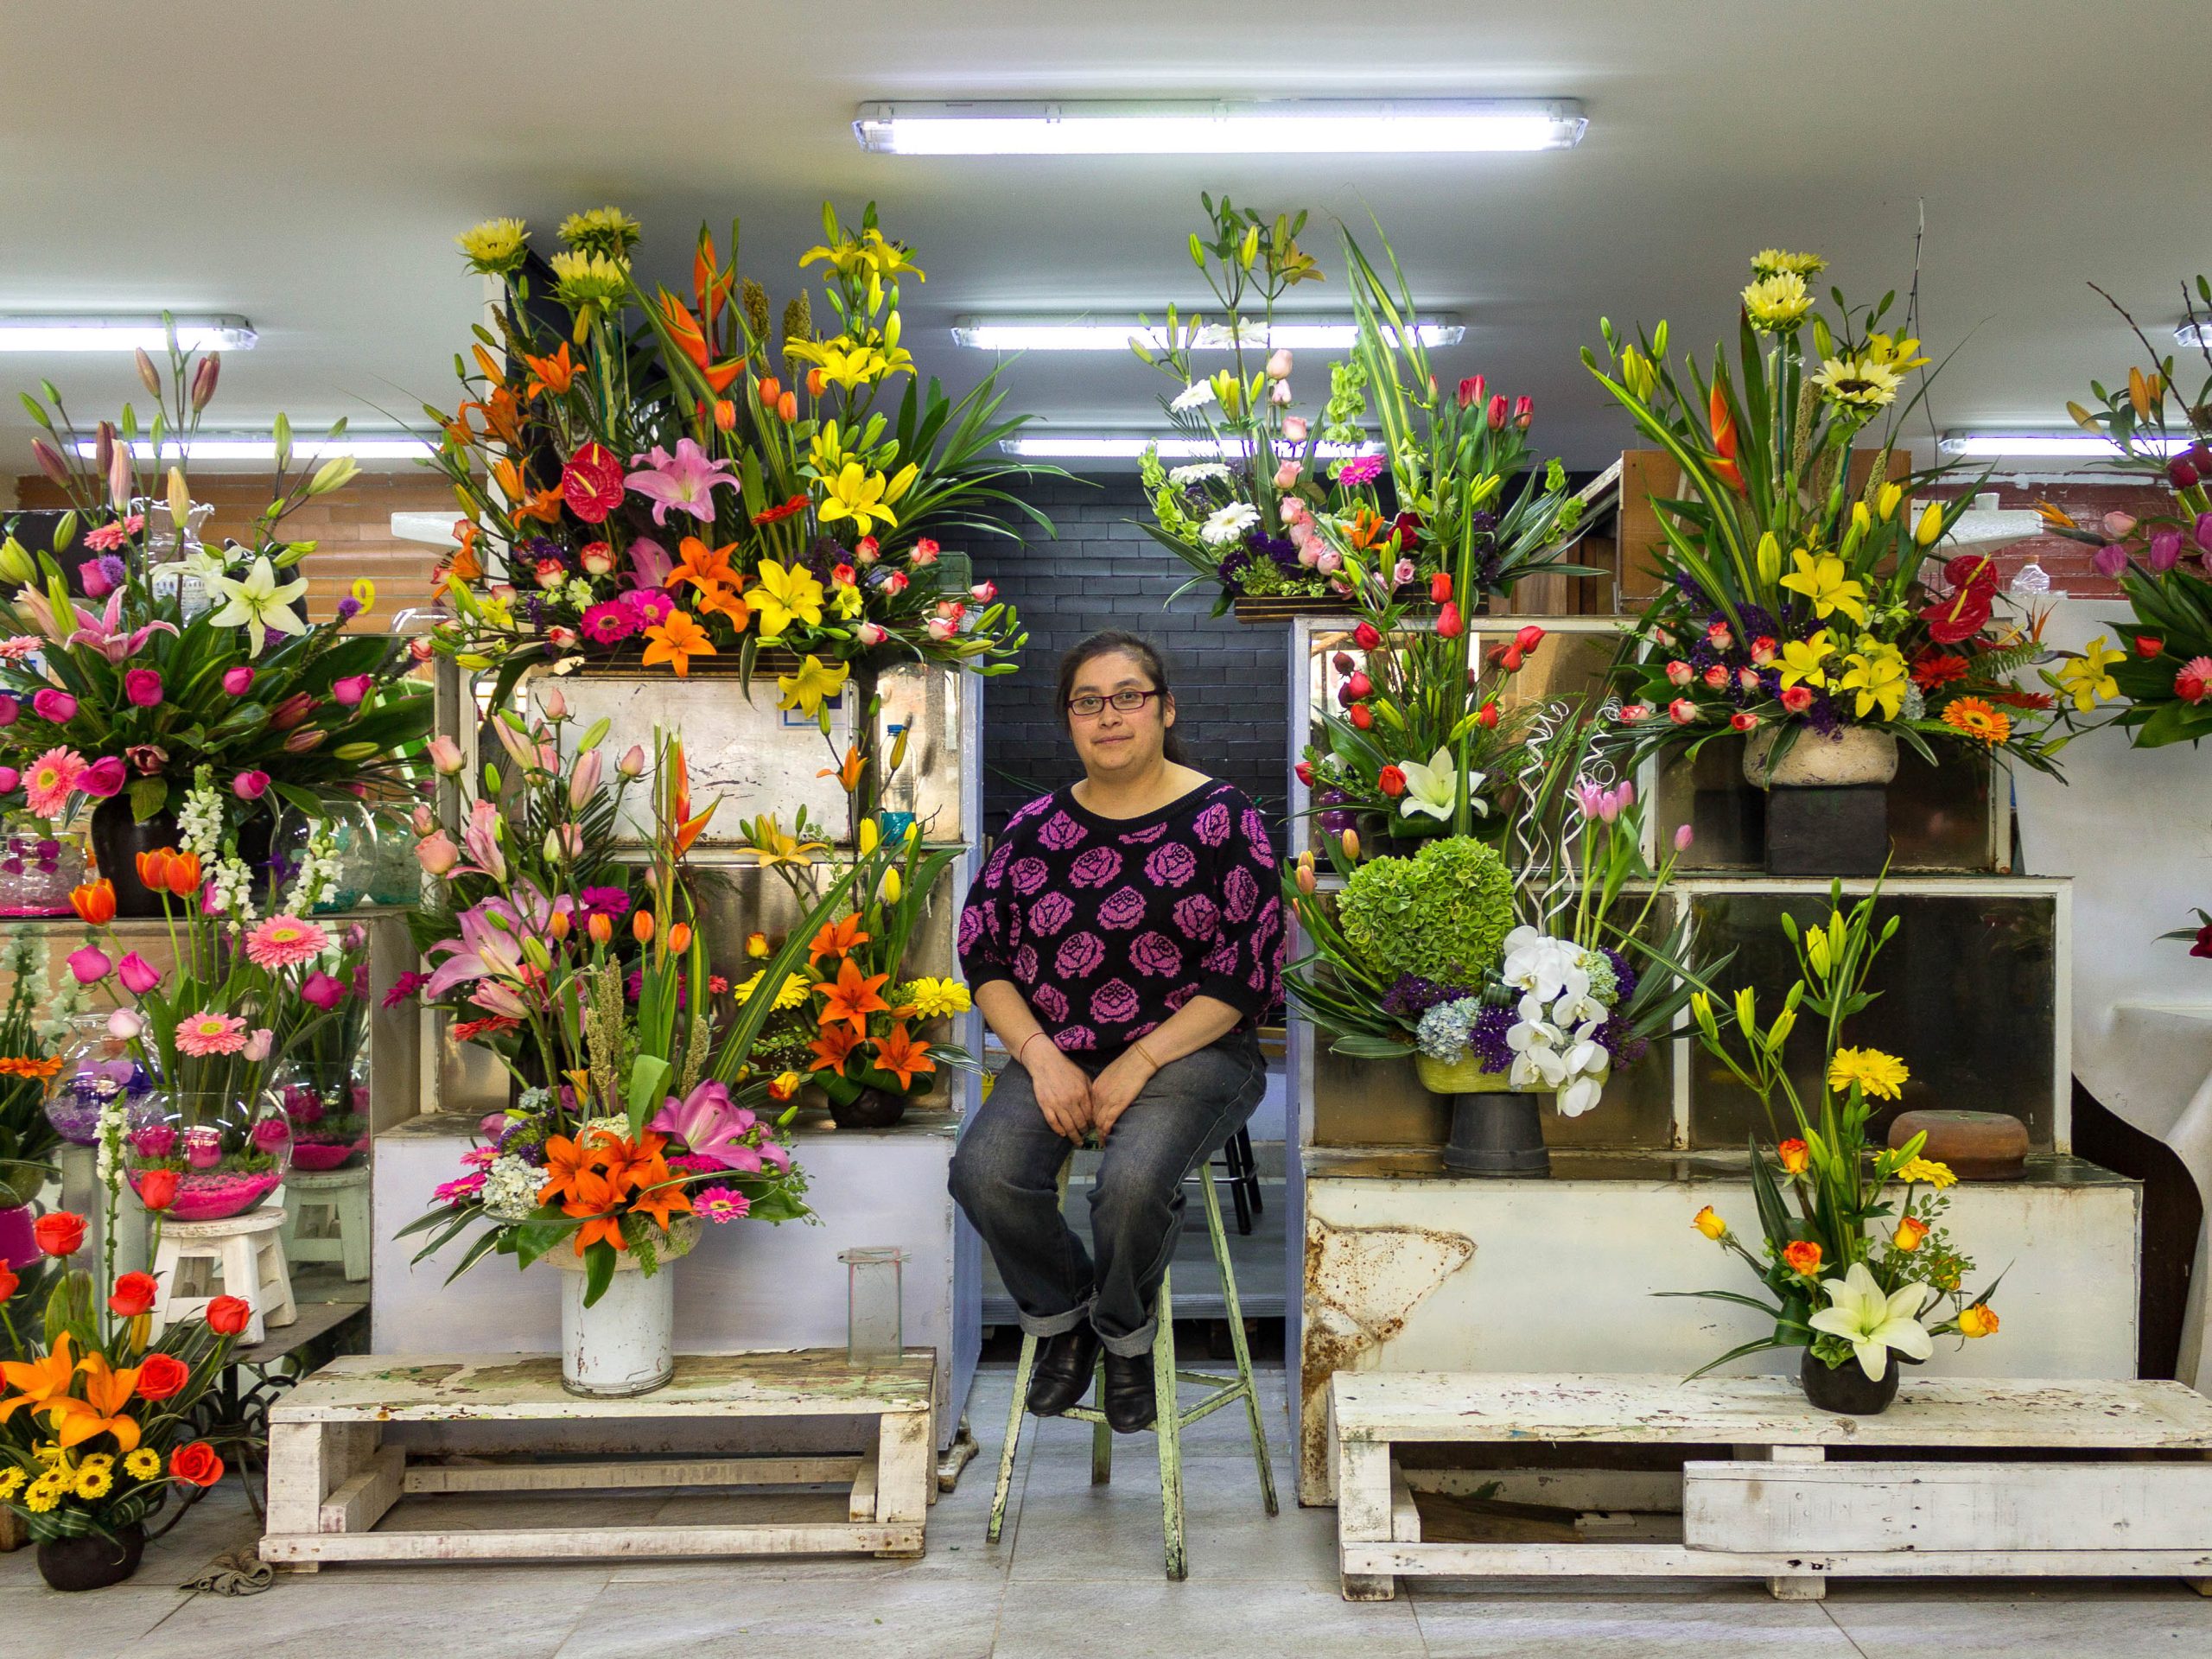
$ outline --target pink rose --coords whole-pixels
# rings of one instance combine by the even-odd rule
[[[364,674],[340,677],[332,685],[332,696],[342,707],[358,707],[374,684],[373,677]]]
[[[1170,977],[1180,972],[1183,966],[1183,957],[1180,949],[1163,934],[1156,931],[1148,931],[1138,937],[1131,947],[1131,963],[1141,973],[1160,977]]]
[[[301,987],[301,996],[312,1006],[327,1012],[335,1008],[345,997],[346,990],[343,983],[326,972],[317,969],[310,974]]]
[[[161,982],[161,975],[135,950],[127,954],[118,966],[118,975],[124,988],[134,995],[141,995],[151,990]]]
[[[1076,933],[1063,943],[1056,954],[1055,967],[1058,977],[1063,980],[1083,979],[1094,973],[1103,963],[1106,953],[1103,943],[1093,934],[1086,931]]]
[[[1108,896],[1100,906],[1099,925],[1111,930],[1123,930],[1135,925],[1142,918],[1145,909],[1145,899],[1135,888],[1124,886]]]
[[[35,693],[32,699],[33,710],[40,718],[57,725],[65,724],[73,717],[78,707],[77,699],[68,693],[52,688],[45,688]]]
[[[162,676],[156,669],[137,668],[126,671],[124,678],[126,700],[134,707],[150,708],[158,706],[162,701],[163,685]]]
[[[270,774],[261,769],[238,772],[232,781],[232,791],[238,798],[246,801],[258,800],[265,794],[270,785]]]
[[[224,673],[221,683],[226,692],[234,696],[244,696],[253,685],[256,671],[249,666],[239,665],[232,668]]]
[[[79,984],[89,985],[96,983],[105,978],[113,968],[112,959],[95,946],[87,944],[67,957],[67,964],[73,976]]]
[[[1174,842],[1159,846],[1147,858],[1144,866],[1147,877],[1157,886],[1173,887],[1185,886],[1195,876],[1197,869],[1195,856],[1188,848]]]
[[[1090,848],[1077,857],[1071,869],[1069,879],[1074,886],[1085,888],[1103,887],[1120,875],[1123,862],[1122,855],[1113,848],[1101,845]]]
[[[127,780],[127,767],[120,756],[107,756],[95,762],[80,775],[77,783],[78,789],[88,796],[100,799],[111,798],[120,791]]]

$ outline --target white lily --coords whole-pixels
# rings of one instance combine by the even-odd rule
[[[264,646],[267,633],[294,634],[306,632],[306,620],[289,608],[292,601],[306,595],[309,583],[303,578],[279,586],[270,561],[264,556],[256,558],[243,579],[213,574],[203,578],[207,587],[226,603],[208,619],[212,626],[227,627],[245,626],[251,643],[250,655],[258,655]]]
[[[1459,774],[1450,750],[1440,747],[1426,764],[1409,760],[1399,766],[1407,788],[1399,804],[1402,816],[1427,815],[1441,822],[1450,819],[1455,809]],[[1484,773],[1471,769],[1465,773],[1471,811],[1477,816],[1487,817],[1488,804],[1477,793],[1484,779]]]
[[[1859,1363],[1870,1380],[1879,1381],[1885,1374],[1891,1348],[1911,1359],[1924,1360],[1933,1352],[1932,1338],[1916,1317],[1935,1292],[1927,1283],[1910,1282],[1886,1296],[1864,1263],[1853,1263],[1843,1278],[1822,1281],[1830,1304],[1812,1315],[1808,1322],[1815,1330],[1850,1341]]]

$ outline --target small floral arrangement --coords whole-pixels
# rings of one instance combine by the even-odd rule
[[[1772,1300],[1721,1291],[1675,1293],[1752,1306],[1774,1318],[1772,1332],[1719,1357],[1695,1375],[1764,1349],[1799,1346],[1831,1370],[1855,1362],[1870,1381],[1882,1380],[1892,1352],[1915,1363],[1930,1357],[1935,1336],[1986,1337],[1999,1330],[1993,1285],[1975,1294],[1963,1287],[1975,1264],[1952,1241],[1943,1220],[1955,1177],[1946,1166],[1923,1157],[1924,1134],[1896,1148],[1870,1147],[1865,1128],[1877,1101],[1897,1099],[1910,1071],[1896,1056],[1843,1044],[1844,1022],[1874,1000],[1865,987],[1873,963],[1898,924],[1873,925],[1880,885],[1847,912],[1839,882],[1832,887],[1828,921],[1802,929],[1786,913],[1782,924],[1798,962],[1799,976],[1764,1030],[1749,987],[1733,998],[1735,1042],[1725,1041],[1713,1000],[1701,989],[1690,998],[1702,1046],[1762,1102],[1774,1140],[1770,1147],[1753,1147],[1751,1166],[1764,1243],[1754,1251],[1708,1206],[1693,1218],[1697,1230],[1745,1262]],[[1784,1046],[1802,1010],[1822,1022],[1818,1099],[1802,1097],[1784,1062]],[[1934,1323],[1926,1317],[1931,1306],[1949,1313]],[[1777,1113],[1777,1093],[1788,1109],[1786,1119]]]
[[[374,587],[364,579],[323,623],[310,623],[298,607],[308,587],[298,568],[317,544],[282,538],[282,521],[296,509],[345,487],[358,470],[349,457],[297,468],[289,424],[278,416],[273,498],[253,523],[251,544],[206,549],[188,533],[197,515],[187,480],[192,442],[219,379],[219,359],[181,351],[171,329],[167,377],[143,349],[137,368],[159,410],[149,431],[127,405],[119,424],[103,421],[88,437],[75,426],[54,387],[24,403],[44,434],[32,443],[38,466],[73,504],[52,537],[53,551],[33,554],[10,535],[0,542],[0,792],[41,819],[60,819],[76,800],[126,799],[139,823],[173,808],[202,766],[225,781],[222,805],[234,823],[283,801],[313,817],[326,801],[392,784],[404,751],[428,731],[430,702],[396,683],[413,668],[400,641],[343,631],[374,602]]]
[[[1796,742],[1864,728],[1893,734],[1934,764],[1933,739],[2007,754],[2048,772],[2066,738],[2052,732],[2060,677],[2039,668],[2046,690],[2023,689],[2015,677],[2029,667],[2064,658],[2042,644],[2040,619],[2013,621],[1999,612],[1999,574],[1986,555],[1964,554],[1928,571],[1933,551],[1970,503],[1971,491],[1909,515],[1907,497],[1950,474],[1948,467],[1891,478],[1899,428],[1925,390],[1897,406],[1908,378],[1928,363],[1910,324],[1884,326],[1891,300],[1854,310],[1837,293],[1834,321],[1821,313],[1808,283],[1826,264],[1818,256],[1765,250],[1752,258],[1753,280],[1743,291],[1738,368],[1716,350],[1710,381],[1694,362],[1680,381],[1669,362],[1667,325],[1627,343],[1605,321],[1605,364],[1586,350],[1585,365],[1687,480],[1686,499],[1659,503],[1665,540],[1654,552],[1664,584],[1637,626],[1643,649],[1623,668],[1621,721],[1638,729],[1648,748],[1696,749],[1724,733],[1752,736],[1769,772]],[[1863,486],[1851,483],[1854,442],[1881,418],[1887,418]]]
[[[1008,671],[1021,638],[1014,611],[934,537],[957,529],[1002,530],[1005,517],[1038,514],[1002,486],[1037,469],[998,458],[1022,417],[1001,420],[995,368],[959,399],[912,382],[913,359],[901,346],[900,280],[924,278],[905,248],[884,237],[872,204],[852,229],[824,206],[825,241],[800,260],[823,265],[836,333],[821,336],[804,291],[784,308],[779,344],[765,289],[727,264],[703,226],[696,245],[690,294],[645,290],[631,270],[639,226],[615,207],[570,215],[559,228],[568,251],[536,261],[521,220],[488,220],[459,239],[471,268],[505,285],[495,334],[480,327],[457,410],[427,409],[443,433],[433,464],[451,480],[465,512],[439,585],[453,613],[433,643],[471,667],[576,666],[613,659],[687,676],[700,661],[728,661],[749,679],[757,652],[771,647],[824,663],[906,658],[963,664],[984,674]]]
[[[42,1103],[50,1086],[65,1067],[62,1047],[68,1040],[83,998],[73,984],[58,992],[48,982],[44,942],[33,933],[20,931],[0,945],[0,971],[9,982],[4,1000],[0,1000],[0,1165],[43,1166],[60,1139]],[[29,1193],[16,1194],[14,1202],[29,1202]],[[0,1185],[7,1185],[6,1172],[0,1172]]]

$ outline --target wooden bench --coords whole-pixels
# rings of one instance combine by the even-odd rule
[[[1859,1419],[1812,1408],[1790,1377],[1678,1378],[1662,1376],[1338,1372],[1332,1380],[1330,1444],[1337,1477],[1342,1587],[1347,1599],[1390,1599],[1397,1575],[1759,1577],[1780,1599],[1820,1599],[1827,1575],[2171,1575],[2212,1594],[2212,1401],[2177,1382],[1911,1378],[1886,1414]],[[1679,1517],[1565,1513],[1547,1540],[1425,1540],[1423,1515],[1400,1452],[1414,1444],[1732,1448],[1732,1460],[1684,1460]],[[1895,1448],[1895,1458],[1828,1461],[1840,1448]]]
[[[931,1349],[868,1367],[849,1365],[842,1349],[680,1357],[668,1386],[627,1400],[586,1398],[564,1392],[557,1356],[343,1357],[308,1378],[270,1408],[268,1516],[260,1558],[304,1572],[330,1561],[537,1560],[862,1553],[915,1558],[924,1553],[926,1508],[934,1499]],[[875,1443],[858,1456],[558,1461],[409,1467],[405,1448],[381,1443],[387,1424],[658,1420],[722,1422],[849,1416],[879,1419]],[[825,1483],[850,1485],[846,1522],[816,1524],[569,1526],[461,1530],[372,1530],[402,1495],[503,1492],[620,1492],[660,1487],[768,1487]]]

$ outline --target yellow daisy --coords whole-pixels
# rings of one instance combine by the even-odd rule
[[[1927,1184],[1940,1191],[1956,1184],[1957,1177],[1947,1165],[1923,1157],[1916,1157],[1898,1167],[1895,1173],[1895,1179],[1911,1184]]]
[[[1827,1075],[1828,1086],[1840,1093],[1856,1084],[1866,1096],[1893,1100],[1899,1098],[1901,1084],[1910,1077],[1909,1069],[1903,1061],[1878,1050],[1841,1047],[1832,1057]]]

